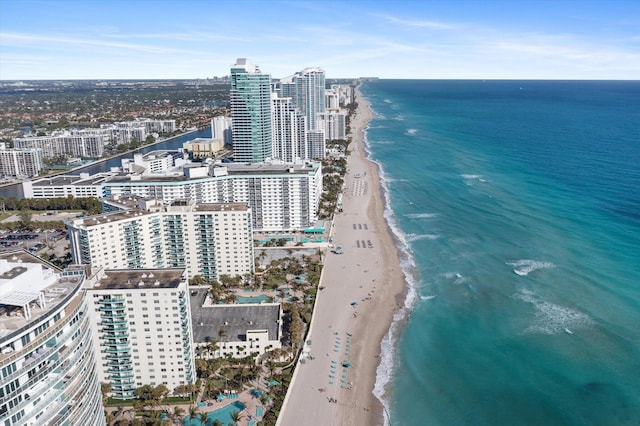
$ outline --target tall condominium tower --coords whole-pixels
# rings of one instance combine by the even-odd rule
[[[294,106],[299,107],[306,118],[307,122],[307,130],[319,130],[317,127],[317,113],[325,113],[325,74],[323,70],[319,68],[307,68],[291,76],[281,79],[280,84],[280,93],[282,97],[291,97]]]
[[[77,425],[100,426],[105,424],[88,312],[88,302],[82,289],[85,279],[84,271],[61,271],[50,264],[23,251],[0,255],[0,422],[3,426],[24,425]]]
[[[281,98],[276,93],[272,93],[273,158],[288,162],[292,162],[298,159],[309,159],[308,151],[305,136],[305,128],[306,118],[301,114],[300,109],[293,106],[290,98]]]
[[[258,67],[245,58],[238,58],[236,62],[231,68],[231,89],[230,93],[234,157],[236,162],[245,162],[256,163],[272,157],[271,94],[271,82],[270,75],[261,73]]]

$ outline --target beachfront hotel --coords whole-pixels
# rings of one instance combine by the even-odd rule
[[[124,199],[119,204],[122,210],[89,217],[79,218],[67,222],[72,257],[75,264],[83,264],[110,269],[143,268],[186,268],[188,278],[199,275],[216,281],[222,274],[233,276],[253,274],[254,268],[251,210],[246,204],[234,203],[197,203],[186,200],[176,200],[165,206],[157,199],[138,199],[128,205]],[[111,202],[109,209],[117,209],[117,202]]]
[[[23,251],[0,255],[0,424],[5,426],[20,425],[104,425],[105,421],[89,321],[87,300],[82,289],[85,279],[83,271],[63,271]]]
[[[231,68],[231,80],[230,101],[231,109],[234,161],[241,162],[258,163],[272,157],[271,95],[271,80],[270,75],[261,73],[257,65],[253,64],[249,59],[239,57]]]
[[[98,377],[100,381],[111,385],[111,397],[115,399],[129,399],[135,397],[135,389],[143,385],[166,385],[171,393],[179,386],[195,383],[196,377],[192,327],[186,274],[183,268],[167,269],[110,270],[100,268],[96,274],[88,279],[85,286],[89,308],[88,313],[98,360]]]
[[[230,356],[234,358],[243,358],[249,356],[257,357],[273,349],[281,348],[283,313],[281,303],[250,303],[218,304],[212,301],[208,293],[209,288],[201,287],[191,287],[191,293],[190,302],[192,311],[194,340],[202,357],[209,358],[216,358]]]

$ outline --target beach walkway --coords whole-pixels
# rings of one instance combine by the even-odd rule
[[[382,406],[372,393],[379,359],[380,344],[402,299],[404,288],[404,278],[399,265],[397,251],[383,215],[384,207],[376,165],[366,160],[363,148],[363,130],[372,116],[366,101],[358,95],[359,106],[351,125],[357,135],[349,148],[353,151],[349,157],[343,202],[343,212],[336,215],[332,235],[334,245],[343,247],[343,255],[327,252],[321,285],[325,288],[319,292],[308,340],[312,342],[307,348],[311,356],[298,365],[277,425],[370,425],[383,423]]]

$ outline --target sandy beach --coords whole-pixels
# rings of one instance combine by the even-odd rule
[[[368,103],[356,89],[357,111],[351,122],[351,129],[355,136],[350,146],[351,154],[348,158],[348,170],[343,200],[343,212],[336,214],[332,236],[334,245],[343,247],[344,254],[327,253],[321,284],[324,288],[319,294],[306,347],[312,356],[298,365],[284,405],[278,420],[278,425],[366,425],[383,424],[383,407],[372,392],[375,382],[382,338],[388,330],[394,314],[403,302],[405,286],[396,248],[389,228],[383,216],[384,208],[383,194],[378,175],[378,166],[365,158],[363,131],[372,116]]]

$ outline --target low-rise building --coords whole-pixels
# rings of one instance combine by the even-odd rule
[[[282,347],[282,306],[278,303],[244,304],[212,304],[207,295],[207,288],[192,288],[191,296],[192,319],[194,334],[194,340],[201,357],[225,357],[229,355],[235,358],[243,358],[249,356],[260,356],[270,350]]]

